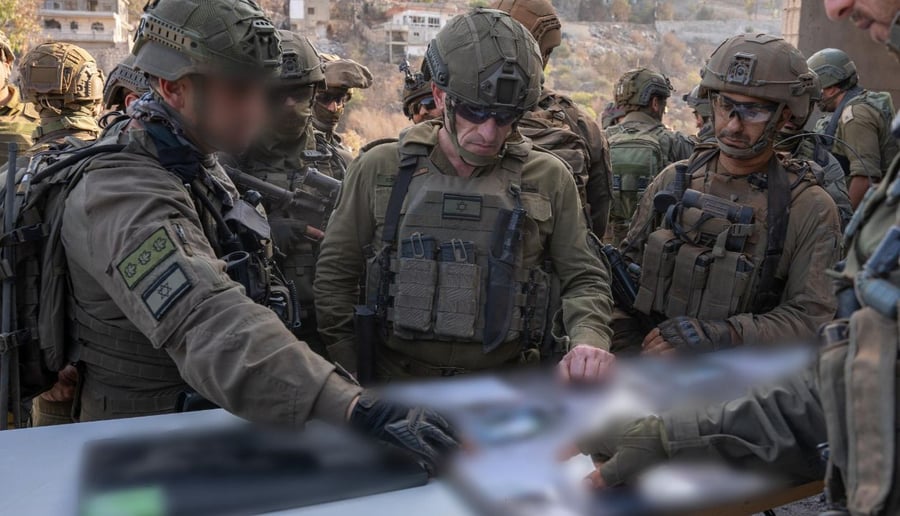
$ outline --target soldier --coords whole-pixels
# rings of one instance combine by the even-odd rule
[[[18,161],[18,170],[25,171],[32,176],[58,160],[63,152],[86,145],[95,140],[100,130],[94,118],[99,111],[104,78],[92,56],[80,47],[65,43],[45,43],[33,49],[21,59],[19,70],[23,96],[39,108],[40,124],[34,131],[35,139],[33,144]],[[55,387],[34,399],[32,406],[32,425],[39,426],[72,423],[72,407],[77,370],[71,365],[60,371]]]
[[[846,53],[838,49],[828,48],[815,53],[808,60],[809,67],[819,75],[823,91],[822,99],[818,102],[820,109],[831,116],[819,121],[816,130],[824,135],[826,148],[832,151],[841,163],[848,177],[849,196],[854,210],[858,207],[870,185],[880,180],[898,151],[898,146],[890,131],[894,110],[890,93],[868,91],[858,85],[858,76],[855,64]]]
[[[137,71],[133,68],[134,55],[129,55],[113,69],[106,81],[103,92],[103,107],[108,111],[116,111],[123,112],[136,100],[149,91],[150,87],[144,74]]]
[[[626,114],[624,109],[615,105],[615,102],[608,102],[601,114],[601,126],[604,131],[613,126],[617,125]]]
[[[338,180],[342,180],[348,165],[353,159],[353,155],[342,143],[341,137],[335,131],[343,115],[345,105],[352,97],[352,89],[368,89],[372,84],[372,74],[366,67],[352,60],[339,58],[332,60],[325,59],[325,77],[326,87],[318,92],[313,107],[313,124],[316,130],[317,150],[332,156],[329,161],[318,164],[320,169]]]
[[[815,79],[798,50],[780,38],[765,35],[729,38],[714,52],[704,70],[700,93],[710,99],[718,147],[700,149],[687,161],[670,166],[651,183],[639,205],[621,250],[624,256],[642,267],[633,316],[617,319],[614,350],[641,347],[645,354],[705,352],[746,344],[756,345],[812,336],[819,325],[833,318],[835,303],[825,271],[838,260],[840,224],[834,202],[816,182],[810,162],[777,161],[773,147],[774,134],[790,119],[799,127],[809,115],[811,93],[815,91]],[[747,62],[758,64],[748,69]]]
[[[513,130],[518,119],[538,102],[542,77],[540,56],[531,36],[503,11],[478,9],[450,21],[430,44],[427,59],[433,78],[435,99],[444,112],[443,119],[418,124],[402,132],[399,142],[374,146],[358,158],[350,168],[339,203],[322,244],[315,286],[320,330],[333,358],[361,374],[373,365],[362,355],[376,349],[375,373],[379,379],[450,375],[537,361],[548,318],[548,265],[562,285],[562,316],[555,331],[570,351],[560,366],[562,376],[578,380],[597,377],[614,359],[606,350],[610,333],[606,324],[611,305],[607,273],[591,245],[572,175],[554,155],[536,150]],[[386,339],[382,342],[363,341],[358,358],[353,329],[358,279],[366,271],[366,301]]]
[[[40,116],[40,123],[34,132],[34,145],[28,150],[28,154],[35,154],[51,147],[71,144],[76,139],[83,143],[95,140],[101,131],[96,119],[100,111],[103,91],[104,77],[95,60],[87,51],[73,44],[56,42],[39,45],[24,56],[19,64],[20,84],[24,99],[34,104]]]
[[[10,78],[15,58],[12,47],[6,35],[0,32],[0,87],[4,92],[0,99],[0,167],[8,161],[8,143],[18,143],[21,149],[26,149],[32,145],[32,135],[38,124],[39,115],[32,105],[22,100],[18,88],[10,82]]]
[[[76,338],[80,357],[79,416],[84,421],[174,412],[178,400],[193,389],[210,401],[248,420],[299,427],[311,418],[350,423],[354,428],[413,452],[430,465],[436,453],[453,445],[442,419],[426,411],[410,411],[379,401],[362,390],[292,335],[284,324],[286,315],[266,268],[266,243],[270,232],[263,216],[238,195],[212,153],[220,150],[240,155],[255,138],[265,118],[266,84],[282,62],[278,33],[259,8],[250,0],[157,0],[147,5],[134,41],[135,68],[147,75],[153,91],[130,107],[131,123],[117,124],[95,148],[85,149],[76,167],[83,173],[65,200],[61,240],[70,285],[64,299],[46,300],[54,306],[68,306],[70,335]],[[118,141],[122,147],[118,153],[104,150]],[[217,23],[209,23],[210,13],[215,13]]]
[[[711,110],[709,100],[700,96],[700,86],[698,85],[692,89],[690,93],[683,95],[682,99],[692,108],[692,113],[695,118],[695,122],[698,133],[691,138],[695,144],[705,143],[715,145],[715,131],[711,122]]]
[[[614,93],[616,105],[625,109],[626,115],[618,124],[607,130],[613,174],[613,205],[610,216],[611,240],[617,247],[627,231],[639,200],[652,179],[669,164],[688,158],[693,150],[693,143],[681,134],[670,131],[662,123],[667,101],[674,90],[666,75],[644,68],[638,68],[625,73],[617,82]]]
[[[831,336],[821,344],[819,360],[805,375],[755,390],[743,398],[697,410],[682,410],[637,421],[622,432],[606,431],[584,440],[580,449],[592,454],[598,469],[590,476],[597,487],[625,484],[648,467],[669,458],[720,458],[747,469],[770,471],[794,484],[826,478],[826,493],[830,507],[822,516],[886,516],[900,513],[900,489],[897,405],[897,352],[898,346],[897,307],[900,272],[897,267],[898,230],[897,226],[900,159],[895,159],[874,194],[857,210],[848,232],[851,250],[842,275],[850,303],[837,316],[851,319],[837,322],[823,328],[822,334]],[[900,53],[900,38],[893,28],[900,17],[900,1],[875,1],[829,0],[825,2],[827,14],[833,20],[851,19],[896,54]],[[827,441],[829,464],[826,468],[819,445]],[[883,287],[877,293],[873,281]]]
[[[422,72],[414,74],[410,71],[408,63],[404,63],[400,69],[407,72],[404,83],[403,108],[404,115],[415,124],[430,120],[441,118],[442,114],[436,105],[431,90],[431,81],[425,78],[426,73]]]
[[[574,133],[583,140],[583,146],[587,148],[586,177],[579,177],[580,186],[589,209],[592,230],[600,236],[606,232],[612,199],[611,183],[612,171],[609,161],[609,148],[603,132],[594,119],[570,98],[544,87],[537,105],[528,116],[540,119],[546,123],[551,122]],[[506,11],[529,31],[538,42],[544,69],[548,64],[552,51],[562,43],[561,23],[553,6],[549,0],[495,0],[493,8]],[[567,150],[572,150],[572,145],[561,145]],[[550,151],[557,150],[551,146]],[[574,171],[578,173],[577,165]]]
[[[309,165],[304,158],[303,151],[316,151],[316,142],[311,122],[311,109],[317,90],[325,88],[325,77],[319,54],[307,38],[295,33],[280,30],[283,63],[280,76],[270,96],[270,125],[248,152],[236,159],[223,158],[223,163],[255,177],[291,191],[302,187],[302,181]],[[287,279],[292,281],[297,290],[301,313],[299,330],[294,332],[315,351],[325,357],[325,349],[317,334],[312,286],[315,275],[315,263],[323,230],[310,220],[304,220],[304,213],[291,206],[265,199],[263,204],[267,212],[274,240],[282,256],[278,262]],[[239,189],[253,189],[238,182]]]

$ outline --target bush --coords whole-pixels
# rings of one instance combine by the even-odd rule
[[[697,20],[704,21],[713,20],[715,17],[715,12],[713,8],[706,6],[704,6],[698,9],[695,16]]]

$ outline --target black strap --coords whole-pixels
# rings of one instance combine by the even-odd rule
[[[384,247],[380,256],[381,273],[376,301],[375,312],[382,324],[382,332],[386,319],[391,277],[390,265],[391,253],[396,244],[399,228],[400,213],[418,162],[418,156],[401,154],[399,170],[394,182],[385,215],[385,220],[382,235],[382,240]]]
[[[863,92],[863,89],[857,86],[846,91],[846,92],[842,100],[836,108],[823,133],[828,136],[825,143],[826,147],[830,150],[833,148],[834,142],[833,136],[834,136],[843,111],[848,103]]]
[[[783,287],[782,282],[776,278],[776,270],[784,250],[790,213],[790,207],[792,191],[786,172],[782,166],[773,158],[774,163],[770,162],[767,193],[767,241],[765,254],[761,267],[760,278],[757,290],[755,313],[761,313],[768,312],[780,303],[781,293]]]

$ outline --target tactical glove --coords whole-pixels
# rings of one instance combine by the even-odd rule
[[[440,416],[432,411],[420,408],[410,409],[379,400],[370,394],[363,393],[350,415],[350,425],[357,430],[396,447],[414,456],[430,476],[434,475],[441,458],[448,453],[454,451],[459,444],[449,424]]]
[[[665,429],[660,418],[656,415],[624,424],[622,423],[609,425],[605,430],[578,443],[578,448],[582,453],[590,455],[595,463],[602,463],[599,469],[605,483],[609,488],[632,482],[638,474],[651,467],[668,459],[668,454],[664,446]]]
[[[666,320],[658,325],[661,337],[679,353],[693,354],[711,352],[733,347],[732,337],[730,324],[726,322],[719,322],[701,321],[697,319],[683,316],[679,316]]]
[[[305,222],[289,218],[274,217],[269,219],[272,237],[275,245],[284,253],[288,250],[297,246],[303,241],[307,231],[307,225]]]

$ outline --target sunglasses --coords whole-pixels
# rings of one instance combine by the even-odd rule
[[[468,122],[475,124],[481,124],[492,118],[498,126],[503,127],[509,126],[521,118],[522,114],[516,111],[493,110],[459,102],[454,102],[454,107],[455,113]]]
[[[436,108],[436,103],[433,97],[429,96],[425,97],[418,102],[414,111],[414,112],[418,113],[422,107],[429,111],[430,111]]]
[[[743,122],[750,123],[764,123],[769,121],[777,110],[777,106],[772,104],[766,104],[747,102],[738,102],[721,94],[714,93],[710,95],[711,105],[715,111],[717,116],[729,118],[735,115]]]
[[[348,97],[346,93],[331,93],[321,92],[316,97],[316,101],[323,105],[327,105],[333,102],[339,104],[344,103]]]

